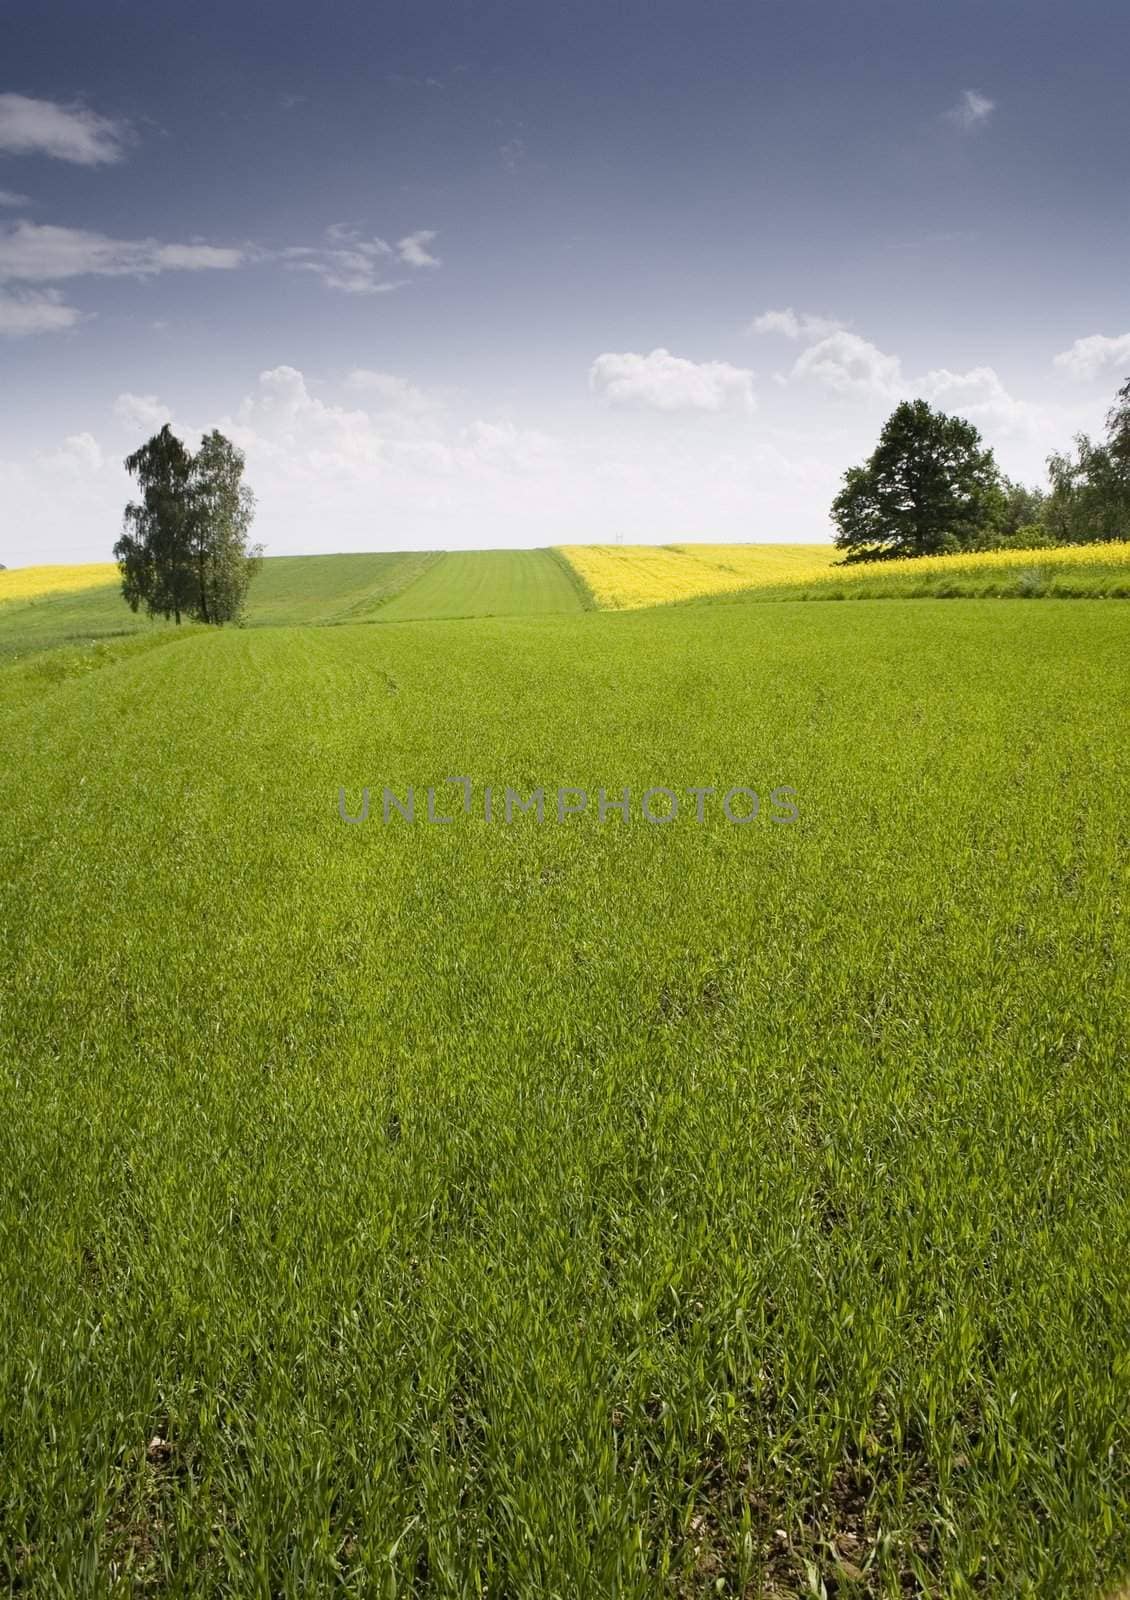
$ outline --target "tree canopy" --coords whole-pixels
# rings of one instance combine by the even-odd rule
[[[934,554],[976,546],[984,540],[986,531],[1003,522],[1007,507],[1002,480],[991,450],[983,445],[979,431],[967,420],[933,410],[924,399],[899,403],[885,424],[875,451],[864,465],[849,469],[832,507],[837,546],[847,551],[848,562]]]
[[[140,498],[124,508],[124,531],[113,550],[121,572],[123,596],[135,612],[144,604],[149,614],[220,625],[241,617],[249,584],[259,563],[260,547],[247,545],[254,508],[254,494],[242,481],[244,457],[235,445],[215,429],[204,436],[196,455],[190,453],[167,425],[125,460],[125,466],[138,483]]]
[[[1045,520],[1061,542],[1078,543],[1130,538],[1130,378],[1122,386],[1106,419],[1106,444],[1096,444],[1085,434],[1076,435],[1074,453],[1054,453],[1048,461],[1051,490],[1045,508]]]

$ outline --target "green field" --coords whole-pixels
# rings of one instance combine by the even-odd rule
[[[558,562],[548,550],[501,550],[449,553],[424,573],[423,577],[381,611],[381,621],[530,615],[577,612],[582,608],[581,592],[563,564]]]
[[[247,626],[331,625],[349,622],[573,612],[582,609],[581,592],[567,565],[545,550],[453,553],[411,552],[267,558],[249,588]],[[91,588],[5,602],[0,589],[0,659],[65,646],[83,646],[95,641],[162,632],[174,625],[132,613],[122,599],[118,584],[99,582]]]
[[[63,646],[76,646],[100,639],[106,640],[153,633],[172,625],[133,614],[122,599],[119,586],[115,583],[29,600],[11,601],[0,605],[0,664],[6,659]]]
[[[446,559],[435,551],[379,554],[349,554],[266,558],[248,593],[248,625],[274,625],[331,624],[372,620],[386,604],[418,580],[435,563]]]
[[[776,600],[980,597],[1124,598],[1130,596],[1130,546],[1110,545],[968,556],[827,570],[828,547],[805,545],[691,546],[573,547],[561,550],[505,550],[449,553],[405,552],[267,558],[249,588],[247,626],[284,626],[564,614],[599,605],[706,604]],[[106,583],[100,574],[91,587],[17,599],[5,599],[0,576],[0,661],[64,647],[75,649],[127,637],[156,637],[173,624],[134,615],[122,600],[117,582]],[[600,572],[605,585],[595,599],[588,580]],[[695,569],[692,579],[677,569]],[[798,576],[780,578],[794,567]]]
[[[421,577],[432,564],[447,558],[431,551],[266,558],[249,589],[247,621],[249,625],[329,624],[373,620],[383,605]],[[174,625],[132,613],[121,597],[118,582],[100,582],[90,588],[5,603],[0,585],[0,657],[118,637],[161,632]]]
[[[562,616],[319,628],[167,631],[149,647],[117,640],[91,655],[0,668],[20,690],[0,702],[0,968],[0,1579],[16,1595],[489,1596],[504,1600],[741,1596],[1098,1597],[1130,1569],[1130,1098],[1126,900],[1130,611],[1117,603],[999,607],[976,601],[705,606],[583,615],[541,560],[487,570],[447,556],[379,613],[557,609]],[[483,785],[546,790],[547,816],[484,819]],[[719,794],[734,784],[758,790],[763,812],[747,825],[725,820]],[[674,822],[649,826],[637,801],[656,784],[683,797]],[[416,821],[380,820],[383,784],[417,791]],[[595,813],[598,787],[633,792],[630,818]],[[590,791],[586,813],[555,820],[558,785]],[[768,791],[794,787],[800,820],[775,823]],[[355,812],[372,786],[370,820],[344,824],[337,795]],[[687,787],[714,786],[698,823]],[[451,824],[426,822],[427,786]],[[474,780],[468,815],[449,776]]]

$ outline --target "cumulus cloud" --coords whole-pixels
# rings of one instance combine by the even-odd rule
[[[302,371],[284,365],[261,372],[256,390],[244,398],[234,416],[219,423],[246,451],[269,459],[287,475],[314,484],[322,473],[350,479],[393,478],[402,481],[405,474],[433,473],[475,476],[501,471],[526,473],[540,469],[555,455],[556,444],[548,435],[502,420],[477,419],[457,425],[446,420],[439,400],[392,374],[356,369],[345,381],[351,392],[376,395],[377,408],[342,406],[313,393]],[[414,424],[402,429],[401,420]]]
[[[954,372],[944,368],[931,370],[913,383],[914,392],[946,411],[957,413],[989,430],[998,438],[1022,436],[1031,437],[1050,436],[1055,432],[1056,420],[1047,409],[1014,397],[992,367],[980,366],[964,372]]]
[[[154,395],[141,395],[125,392],[118,396],[113,407],[113,413],[117,420],[132,430],[144,432],[148,435],[155,433],[167,422],[172,422],[172,410]]]
[[[12,208],[25,206],[32,203],[29,196],[7,189],[0,189],[0,207]]]
[[[121,526],[121,509],[129,496],[130,484],[116,451],[108,456],[93,433],[82,431],[16,458],[0,456],[0,499],[6,510],[4,561],[18,565],[55,561],[109,560],[111,548]]]
[[[798,357],[790,374],[795,378],[814,378],[836,393],[847,395],[853,394],[892,399],[899,397],[904,388],[899,357],[883,353],[877,346],[858,335],[844,330],[839,330],[813,344]]]
[[[456,462],[469,462],[473,469],[499,469],[506,473],[538,474],[555,463],[560,453],[559,441],[536,429],[524,428],[510,421],[494,422],[477,420],[463,431],[456,452]]]
[[[691,411],[721,412],[733,406],[750,412],[754,408],[753,371],[717,361],[699,363],[676,356],[662,347],[647,354],[605,352],[595,359],[589,373],[589,387],[608,404],[668,412]]]
[[[59,450],[41,457],[42,463],[51,469],[74,475],[99,472],[104,464],[104,457],[100,445],[88,431],[67,437]]]
[[[73,326],[81,320],[81,314],[77,308],[66,303],[59,291],[7,290],[0,288],[0,336],[19,337],[40,333],[61,331]]]
[[[22,221],[0,229],[0,281],[43,282],[85,276],[150,276],[169,270],[232,270],[248,258],[243,250],[211,246],[203,243],[164,244],[155,239],[119,240],[91,231]]]
[[[376,389],[347,382],[337,387],[314,379],[290,364],[263,370],[252,390],[228,413],[198,418],[177,431],[188,437],[216,425],[247,454],[247,477],[260,502],[255,531],[274,553],[315,549],[328,536],[338,549],[409,548],[496,542],[531,543],[531,529],[543,527],[549,507],[560,513],[565,483],[571,479],[561,442],[510,417],[458,415],[439,402],[419,410],[431,396],[392,374],[380,374]]]
[[[957,103],[945,113],[947,119],[958,127],[965,131],[971,131],[985,124],[996,109],[996,103],[976,90],[966,89],[962,93]]]
[[[1053,364],[1078,381],[1088,381],[1094,379],[1111,367],[1130,367],[1130,332],[1119,336],[1093,335],[1077,339],[1068,350],[1061,352],[1054,357]]]
[[[438,409],[441,403],[439,397],[416,386],[396,375],[379,370],[356,368],[347,375],[345,382],[348,389],[363,394],[380,409],[416,416],[425,415]]]
[[[806,313],[797,313],[789,307],[782,310],[769,310],[754,318],[746,331],[755,335],[777,334],[793,340],[824,337],[842,329],[844,324],[836,320]]]
[[[310,394],[302,371],[286,364],[261,372],[256,392],[245,397],[232,420],[232,437],[244,448],[257,448],[280,459],[290,454],[296,468],[311,460],[375,459],[379,454],[379,441],[364,410],[343,408]]]
[[[122,158],[129,134],[126,124],[97,114],[78,104],[67,105],[17,94],[0,94],[0,151],[18,155],[38,154],[85,166],[116,162]]]
[[[785,381],[812,380],[840,396],[892,405],[902,400],[919,397],[944,410],[967,417],[997,438],[1049,442],[1067,429],[1066,419],[1052,410],[1014,397],[992,367],[978,366],[962,372],[939,367],[917,375],[905,374],[901,359],[854,333],[842,329],[812,343],[797,359]]]

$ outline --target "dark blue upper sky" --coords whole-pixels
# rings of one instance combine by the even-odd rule
[[[1130,364],[1130,227],[1125,169],[1130,12],[1107,3],[940,4],[534,3],[133,3],[9,3],[0,20],[0,355],[5,379],[0,484],[18,515],[2,532],[1,561],[97,558],[112,544],[124,487],[119,458],[166,414],[188,433],[218,421],[241,439],[262,504],[258,534],[275,550],[609,538],[821,538],[838,475],[868,447],[894,399],[916,392],[978,421],[1006,469],[1030,478],[1079,425],[1094,429]]]

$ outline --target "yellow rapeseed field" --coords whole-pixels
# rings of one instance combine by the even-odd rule
[[[62,593],[73,592],[103,586],[116,580],[118,576],[118,567],[112,562],[76,565],[45,565],[0,571],[0,604],[12,601],[28,601]]]
[[[585,581],[600,609],[632,609],[748,590],[804,591],[816,597],[840,589],[847,592],[912,593],[921,587],[921,580],[951,576],[956,581],[992,577],[999,572],[1003,581],[1029,571],[1055,585],[1075,573],[1090,587],[1101,584],[1100,569],[1121,568],[1130,580],[1130,542],[1111,542],[1033,550],[1007,549],[842,566],[839,553],[833,546],[808,544],[621,546],[563,546],[561,552]]]
[[[665,546],[568,545],[559,548],[590,589],[601,609],[631,609],[762,586],[805,580],[825,573],[838,554],[830,544],[678,544]]]
[[[818,577],[837,583],[848,583],[875,578],[877,574],[890,575],[941,573],[958,575],[1018,567],[1081,568],[1115,565],[1130,567],[1130,543],[1123,541],[1109,541],[1083,545],[1072,545],[1030,550],[1008,549],[919,557],[831,568]],[[807,580],[815,574],[797,574]]]

